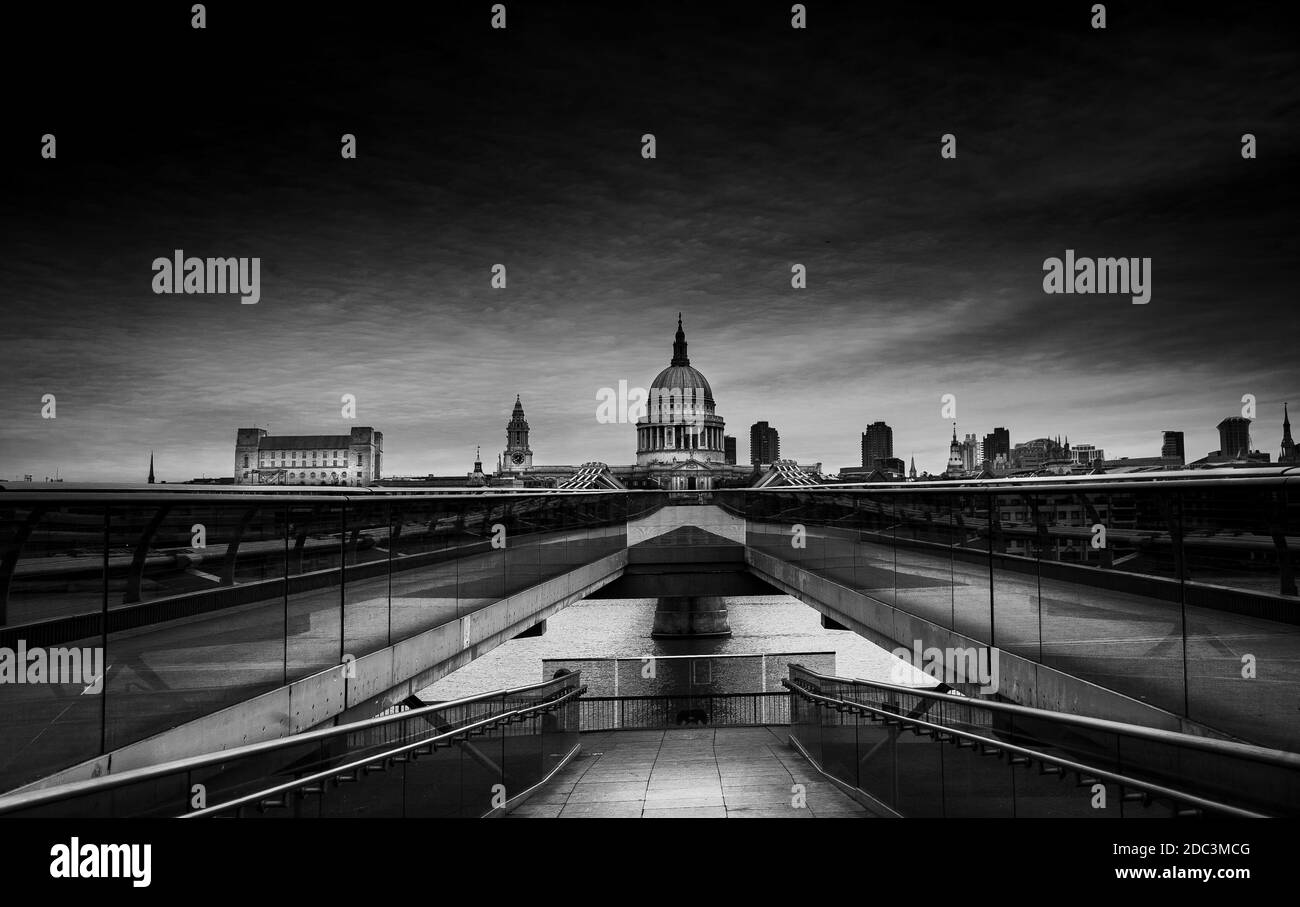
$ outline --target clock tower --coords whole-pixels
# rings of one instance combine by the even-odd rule
[[[502,458],[502,469],[505,473],[525,471],[533,466],[533,454],[529,446],[529,425],[525,420],[523,408],[518,394],[511,418],[507,426],[507,445]]]

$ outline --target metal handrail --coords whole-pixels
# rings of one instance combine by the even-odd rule
[[[495,698],[523,693],[555,683],[556,678],[534,684],[495,691],[363,720],[185,758],[56,786],[0,796],[0,815],[85,795],[97,793],[134,783],[152,780],[234,760],[263,755],[274,751],[369,729]],[[421,745],[429,739],[422,737]]]
[[[307,776],[244,795],[233,800],[211,806],[182,815],[177,818],[200,818],[238,808],[280,793],[284,793],[349,772],[356,771],[379,762],[385,762],[410,751],[436,745],[440,742],[471,733],[478,728],[500,723],[508,719],[512,720],[539,711],[551,711],[568,700],[581,695],[586,691],[586,686],[581,686],[558,697],[530,706],[495,715],[435,736],[408,743],[382,753],[370,755],[359,760],[317,772]]]
[[[821,681],[847,684],[978,708],[994,712],[1127,736],[1217,755],[1250,760],[1290,770],[1300,770],[1300,754],[1233,741],[1204,737],[1087,716],[1057,712],[1020,705],[944,693],[925,688],[901,686],[870,680],[843,678],[820,674],[800,665],[790,666]],[[790,690],[798,686],[787,678],[780,682]]]
[[[668,694],[631,694],[588,696],[583,700],[589,702],[663,700],[698,699],[717,699],[759,697],[783,697],[789,694],[780,691],[768,690],[766,691],[738,692],[712,692]]]
[[[1059,476],[953,480],[883,483],[839,483],[804,486],[769,486],[757,488],[717,489],[714,496],[754,492],[768,494],[791,493],[904,494],[935,495],[944,494],[1031,493],[1058,492],[1077,493],[1084,489],[1093,490],[1131,489],[1135,485],[1149,484],[1169,488],[1238,487],[1245,485],[1284,486],[1300,480],[1300,467],[1264,467],[1216,471],[1212,476],[1201,477],[1202,470],[1120,475],[1084,475],[1068,478]]]
[[[552,496],[576,497],[586,495],[616,496],[621,495],[663,495],[664,491],[636,489],[619,490],[575,489],[487,489],[480,491],[457,489],[452,493],[438,493],[432,489],[424,493],[407,488],[381,488],[349,487],[346,492],[330,493],[327,486],[315,487],[311,491],[285,492],[278,486],[218,486],[233,488],[227,492],[214,491],[207,487],[183,488],[179,486],[160,492],[156,486],[145,486],[139,490],[125,490],[89,489],[77,491],[61,484],[56,491],[37,488],[15,488],[0,484],[0,502],[30,500],[59,503],[174,503],[179,499],[200,503],[228,503],[243,497],[285,502],[305,502],[310,503],[388,500],[398,498],[437,501],[510,497],[537,498]]]
[[[1094,490],[1130,489],[1136,485],[1189,488],[1287,485],[1300,479],[1300,467],[1274,467],[1212,471],[1190,470],[1153,473],[977,479],[888,483],[840,483],[804,486],[771,486],[759,488],[715,489],[711,494],[724,496],[752,492],[770,494],[791,493],[942,494],[1078,492],[1083,488]],[[170,486],[164,491],[149,485],[118,489],[95,488],[93,484],[81,491],[61,482],[57,487],[34,483],[20,487],[0,483],[0,500],[38,499],[44,501],[73,501],[89,503],[156,501],[176,501],[178,494],[189,500],[228,501],[241,495],[261,499],[311,502],[390,499],[402,497],[433,500],[480,499],[486,497],[532,497],[594,495],[660,495],[669,493],[661,489],[517,489],[513,488],[451,489],[446,494],[432,488],[422,493],[419,488],[352,486],[334,491],[332,486],[297,486],[311,491],[285,492],[282,486]]]
[[[1271,818],[1266,814],[1258,813],[1124,775],[1022,747],[946,725],[941,725],[877,708],[866,704],[830,697],[804,689],[788,680],[782,680],[784,684],[794,693],[810,701],[834,707],[840,711],[870,712],[894,722],[930,729],[937,734],[950,734],[994,749],[1055,765],[1063,769],[1100,780],[1108,780],[1120,787],[1144,791],[1154,797],[1161,797],[1190,805],[1200,809],[1223,813],[1239,818]]]

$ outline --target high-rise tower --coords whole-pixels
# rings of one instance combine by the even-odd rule
[[[751,426],[750,433],[750,463],[755,466],[774,463],[780,458],[780,440],[778,430],[765,421],[760,421]]]
[[[963,472],[973,472],[978,470],[982,464],[981,451],[981,444],[975,434],[966,434],[961,446]]]
[[[1250,420],[1240,416],[1231,416],[1221,421],[1217,427],[1220,434],[1220,452],[1222,457],[1230,459],[1245,457],[1250,451]]]
[[[871,469],[876,467],[879,460],[893,458],[893,443],[892,428],[881,420],[867,426],[861,437],[861,464],[864,469]]]
[[[992,464],[997,461],[1000,455],[1004,462],[1010,459],[1011,449],[1009,430],[1004,427],[996,427],[992,432],[984,436],[982,444],[982,461]]]
[[[1186,463],[1185,452],[1185,444],[1184,431],[1164,430],[1162,438],[1161,458],[1175,461],[1181,465]]]

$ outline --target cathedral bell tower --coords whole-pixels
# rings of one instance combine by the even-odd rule
[[[958,477],[962,475],[964,471],[964,466],[961,445],[956,436],[956,424],[954,421],[953,426],[953,435],[950,447],[950,454],[946,471],[946,475],[950,477]]]
[[[533,453],[529,446],[529,425],[525,420],[524,411],[518,394],[511,418],[507,426],[507,446],[502,457],[502,471],[506,473],[519,472],[532,468],[533,463]]]

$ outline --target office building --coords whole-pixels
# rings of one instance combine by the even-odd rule
[[[770,464],[780,459],[780,444],[778,431],[765,421],[760,421],[751,426],[750,433],[750,461],[751,465]]]
[[[892,428],[882,421],[878,421],[869,425],[861,436],[861,466],[866,469],[872,469],[876,467],[878,460],[893,458],[893,445]]]
[[[358,427],[343,435],[269,435],[265,429],[241,428],[237,431],[234,484],[319,485],[364,486],[381,478],[383,434],[370,427]]]
[[[1163,440],[1161,452],[1161,457],[1168,460],[1175,461],[1180,464],[1186,464],[1184,433],[1180,431],[1166,430],[1163,433]]]

